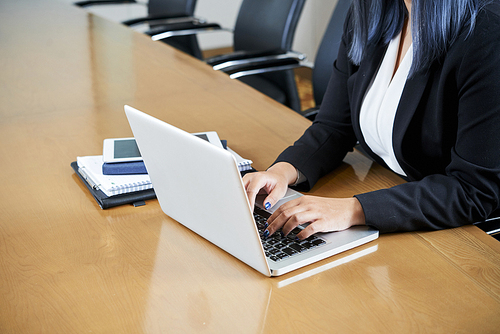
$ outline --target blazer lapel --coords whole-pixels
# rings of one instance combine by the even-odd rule
[[[353,112],[353,120],[356,129],[359,128],[359,116],[362,103],[367,89],[378,69],[386,51],[388,45],[378,45],[380,46],[371,47],[368,51],[365,60],[361,62],[360,66],[356,74],[351,77],[350,98],[351,111]]]
[[[393,128],[393,146],[396,157],[402,168],[410,179],[419,179],[422,177],[421,173],[408,164],[407,164],[402,151],[402,146],[403,140],[412,119],[422,98],[430,76],[430,71],[426,71],[426,73],[417,73],[411,78],[407,80],[399,103],[395,117]]]

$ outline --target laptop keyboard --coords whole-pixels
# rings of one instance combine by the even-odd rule
[[[254,211],[254,217],[265,252],[266,256],[273,261],[277,262],[295,255],[300,254],[310,249],[326,244],[325,240],[315,235],[313,235],[303,240],[297,240],[296,236],[301,230],[301,228],[296,228],[289,233],[286,237],[282,235],[281,230],[277,232],[265,239],[263,235],[266,229],[265,225],[267,220],[264,216]]]

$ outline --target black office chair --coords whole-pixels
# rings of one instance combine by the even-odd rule
[[[317,107],[303,111],[296,109],[300,114],[310,119],[314,120],[325,93],[328,82],[333,70],[332,66],[337,56],[343,30],[344,21],[351,4],[352,0],[339,0],[333,12],[328,25],[318,49],[312,73],[313,93],[316,106]],[[243,66],[229,68],[226,72],[233,78],[242,78],[249,75],[252,76],[257,73],[281,71],[290,71],[290,69],[307,66],[304,62],[295,58],[286,58],[276,59],[270,62],[261,64],[260,68],[256,67],[246,68]],[[286,91],[286,93],[294,96],[298,95],[296,91]],[[259,90],[265,93],[266,88],[260,87],[255,87]]]
[[[121,23],[131,27],[143,24],[147,24],[149,28],[144,33],[151,35],[151,31],[161,26],[165,26],[169,24],[183,24],[191,27],[197,24],[203,23],[203,20],[194,17],[194,12],[197,0],[149,0],[147,4],[148,15],[146,17],[134,18]],[[196,35],[190,35],[186,36],[177,36],[164,41],[166,43],[182,51],[190,54],[200,59],[202,58],[201,52]],[[79,1],[74,4],[80,7],[88,7],[98,5],[123,4],[139,3],[134,0],[92,0],[90,1]]]
[[[492,214],[492,218],[486,219],[486,220],[474,223],[474,225],[478,227],[486,233],[491,236],[500,241],[500,210]]]
[[[303,59],[302,55],[295,53],[286,54],[291,49],[296,27],[304,5],[305,0],[243,0],[236,21],[233,34],[233,53],[215,57],[206,60],[210,66],[220,66],[224,63],[229,64],[226,68],[233,68],[235,64],[250,66],[256,66],[266,60],[279,58],[285,55],[294,57],[298,59]],[[293,70],[287,70],[273,73],[264,73],[240,78],[240,80],[295,110],[300,110],[300,100],[298,96]],[[160,40],[181,34],[190,34],[206,30],[203,26],[199,26],[190,31],[186,29],[177,29],[173,31],[159,29],[152,37],[155,40]],[[218,29],[210,26],[207,29]]]
[[[333,12],[317,52],[312,75],[313,93],[316,106],[320,106],[333,70],[333,64],[337,57],[340,44],[343,32],[343,29],[345,18],[353,0],[339,0]]]

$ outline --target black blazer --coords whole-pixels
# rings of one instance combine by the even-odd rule
[[[383,232],[435,229],[454,227],[485,219],[499,208],[500,196],[500,6],[498,2],[485,7],[479,12],[474,30],[470,33],[466,26],[443,58],[434,62],[429,70],[416,74],[407,81],[396,113],[393,130],[393,144],[396,158],[410,181],[405,184],[356,196],[362,205],[367,223]],[[363,149],[377,162],[385,166],[383,160],[372,152],[365,142],[359,125],[359,116],[362,99],[388,47],[382,44],[368,48],[366,55],[359,66],[355,66],[347,57],[347,46],[351,38],[349,16],[346,22],[343,39],[328,88],[316,120],[298,141],[282,153],[277,160],[290,162],[308,178],[301,190],[309,190],[319,178],[337,168],[342,160],[358,141]]]

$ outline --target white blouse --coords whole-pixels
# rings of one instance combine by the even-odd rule
[[[396,112],[409,72],[413,58],[412,49],[411,45],[393,77],[401,36],[399,35],[390,41],[388,48],[378,71],[368,89],[363,101],[360,113],[360,125],[362,133],[366,143],[375,154],[379,155],[392,170],[401,175],[406,176],[395,156],[393,145],[393,126]]]

